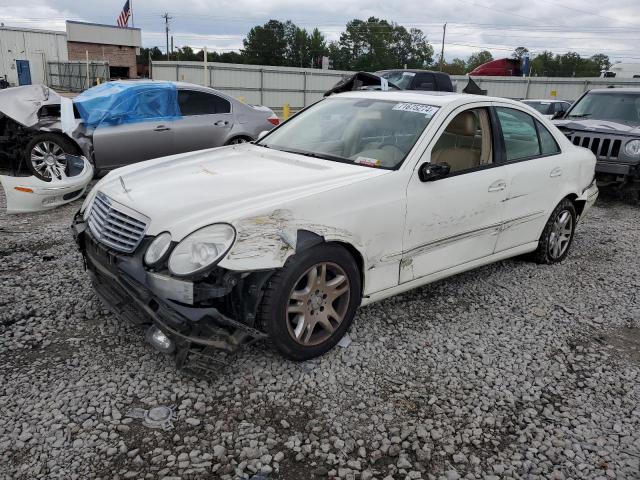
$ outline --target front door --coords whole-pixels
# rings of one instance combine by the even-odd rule
[[[405,282],[432,274],[493,254],[503,219],[503,202],[506,196],[506,168],[495,161],[494,137],[488,107],[461,109],[453,113],[440,130],[438,140],[425,154],[423,160],[435,164],[449,164],[450,174],[438,180],[424,182],[420,180],[417,168],[411,179],[407,191],[407,216],[403,247],[403,258],[399,282]]]
[[[16,60],[16,64],[18,80],[18,84],[21,86],[24,85],[31,85],[32,83],[31,78],[29,60]]]
[[[174,129],[175,153],[179,153],[222,146],[225,142],[233,125],[233,115],[231,111],[231,105],[229,101],[215,94],[196,90],[178,89],[178,103],[183,117],[174,122]]]
[[[93,134],[93,143],[96,165],[97,169],[110,169],[150,159],[171,155],[174,151],[172,125],[174,121],[153,120],[117,125],[101,125],[96,128]]]

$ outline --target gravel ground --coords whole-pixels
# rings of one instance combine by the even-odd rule
[[[600,201],[580,227],[570,256],[559,266],[540,266],[520,260],[503,261],[359,310],[351,334],[352,344],[304,364],[284,360],[264,344],[242,352],[216,375],[203,381],[176,371],[171,361],[145,344],[139,331],[104,311],[90,287],[68,228],[77,203],[46,214],[0,217],[0,478],[33,479],[207,478],[302,479],[337,477],[344,479],[573,478],[640,478],[640,209],[610,201]],[[133,407],[149,408],[156,405],[177,406],[174,430],[151,430],[126,415]],[[4,210],[4,196],[0,192],[0,209]]]

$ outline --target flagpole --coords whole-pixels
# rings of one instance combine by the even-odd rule
[[[134,18],[133,9],[133,0],[129,0],[130,11],[131,13],[132,28],[135,28]]]

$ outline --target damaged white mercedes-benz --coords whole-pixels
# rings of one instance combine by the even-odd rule
[[[93,188],[74,220],[73,228],[96,291],[119,315],[145,327],[147,340],[158,350],[175,355],[178,366],[188,366],[217,351],[231,352],[256,340],[267,338],[287,357],[303,361],[330,350],[348,330],[358,307],[496,260],[527,254],[540,263],[556,263],[567,257],[578,222],[596,200],[598,192],[594,179],[595,157],[590,151],[574,146],[543,116],[519,102],[482,96],[394,91],[359,91],[332,96],[314,104],[256,142],[156,159],[112,171]]]

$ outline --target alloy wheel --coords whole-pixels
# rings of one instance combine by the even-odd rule
[[[51,141],[46,140],[36,144],[31,150],[30,159],[34,170],[43,178],[48,180],[54,178],[61,179],[66,167],[67,162],[64,150],[57,144]]]
[[[288,331],[293,339],[298,343],[305,346],[317,345],[329,339],[345,318],[348,310],[351,288],[347,274],[339,265],[328,262],[322,262],[313,266],[304,273],[298,280],[290,293],[286,314]]]
[[[567,250],[570,244],[574,228],[572,214],[567,210],[562,210],[557,216],[550,233],[549,244],[549,254],[555,259],[560,258]]]

